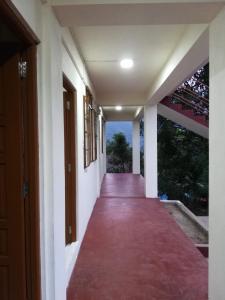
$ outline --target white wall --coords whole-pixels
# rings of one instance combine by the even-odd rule
[[[103,140],[103,153],[102,150],[102,139],[106,138],[105,137],[104,130],[104,128],[102,128],[103,117],[102,112],[100,116],[99,115],[98,130],[98,134],[99,132],[98,139],[98,144],[97,142],[98,150],[99,163],[98,166],[98,180],[97,184],[98,196],[100,196],[100,193],[101,183],[106,172],[106,156],[105,145],[105,141]]]
[[[151,106],[144,106],[144,169],[145,177],[144,175],[145,181],[145,196],[148,198],[158,198],[158,172],[157,149],[157,105]]]
[[[212,23],[210,26],[210,114],[209,118],[210,122],[209,133],[209,200],[209,299],[214,300],[225,300],[225,286],[224,282],[225,278],[225,203],[224,194],[225,172],[225,135],[224,131],[225,109],[225,28],[225,8]]]
[[[40,37],[41,31],[42,16],[41,15],[41,2],[38,0],[11,0],[11,1],[15,6],[29,25],[36,34]]]
[[[94,92],[85,68],[68,30],[60,27],[49,5],[41,5],[38,0],[13,0],[15,5],[42,42],[38,47],[38,59],[37,63],[38,69],[39,143],[40,167],[40,192],[41,266],[42,300],[66,300],[66,289],[91,213],[100,189],[99,187],[103,176],[104,157],[102,154],[99,159],[84,170],[83,163],[83,98],[85,92],[85,83]],[[77,242],[65,248],[65,185],[64,162],[64,135],[62,77],[63,71],[77,90],[77,195]]]
[[[63,71],[74,86],[77,92],[77,141],[77,238],[78,242],[66,247],[66,280],[68,283],[80,245],[86,229],[87,223],[89,219],[98,194],[98,188],[97,184],[98,174],[98,161],[94,162],[86,169],[84,169],[84,154],[83,147],[84,143],[83,138],[84,126],[83,111],[83,97],[85,94],[85,86],[84,82],[79,75],[75,61],[74,52],[75,45],[74,45],[68,30],[64,29],[62,31],[63,43],[62,50],[63,55],[62,66]]]
[[[45,268],[46,283],[42,281],[43,289],[45,289],[46,299],[55,299],[59,300],[64,298],[64,293],[66,285],[65,279],[62,272],[65,268],[64,260],[65,222],[65,209],[64,154],[64,149],[63,110],[62,83],[62,60],[60,28],[50,9],[47,8],[42,11],[43,20],[42,20],[41,53],[40,61],[41,65],[41,89],[39,92],[39,99],[40,107],[39,112],[40,122],[39,133],[42,161],[41,167],[43,170],[41,176],[44,186],[40,186],[43,190],[42,207],[41,213],[43,216],[43,234],[41,237],[41,243],[44,253],[45,261],[42,260],[42,268]]]

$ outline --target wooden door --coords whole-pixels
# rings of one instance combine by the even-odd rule
[[[23,126],[22,99],[21,82],[18,70],[18,66],[20,58],[20,55],[16,55],[0,67],[0,294],[0,300],[22,300],[27,299],[26,294],[26,280],[25,247],[25,220],[23,188]]]
[[[64,130],[65,152],[65,228],[66,244],[70,244],[76,240],[76,158],[75,135],[75,92],[66,85],[64,80],[64,90],[66,86],[66,90],[64,92]]]
[[[40,300],[40,266],[39,199],[39,192],[38,133],[37,86],[37,71],[36,46],[40,41],[17,10],[11,1],[0,1],[0,28],[3,34],[0,35],[0,50],[1,54],[0,61],[0,300]],[[22,75],[18,66],[21,56],[25,59],[29,70]]]

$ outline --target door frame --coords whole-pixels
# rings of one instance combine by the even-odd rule
[[[12,2],[8,0],[0,0],[0,14],[4,19],[8,26],[12,28],[13,30],[24,43],[25,47],[24,52],[25,52],[29,67],[29,71],[27,74],[26,94],[29,100],[27,104],[27,113],[26,117],[28,126],[27,130],[29,142],[27,159],[28,163],[29,191],[29,199],[30,205],[29,210],[31,238],[30,238],[29,242],[32,246],[29,254],[29,258],[31,263],[32,275],[30,273],[32,286],[32,300],[41,300],[41,294],[40,247],[40,231],[39,208],[39,164],[38,129],[38,109],[37,86],[37,45],[41,42],[29,26]]]
[[[65,244],[67,245],[72,243],[76,241],[77,237],[77,129],[77,93],[75,88],[64,72],[63,74],[63,88],[67,91],[69,99],[72,104],[70,110],[74,114],[72,118],[69,125],[71,130],[70,135],[71,142],[70,147],[73,152],[70,158],[71,168],[70,173],[72,181],[70,187],[69,199],[67,194],[68,190],[67,181],[67,171],[68,173],[66,162],[67,157],[66,148],[66,144],[65,137],[66,139],[65,116],[65,99],[63,99],[64,105],[63,104],[64,110],[64,139],[65,153],[64,151],[65,159],[65,238]],[[72,227],[71,228],[71,232],[68,234],[68,226]]]

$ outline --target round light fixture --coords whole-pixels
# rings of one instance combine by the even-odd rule
[[[122,106],[117,106],[114,108],[118,111],[121,111],[122,110]]]
[[[128,58],[121,60],[120,63],[121,68],[126,69],[131,69],[133,67],[134,63],[132,59],[129,59]]]

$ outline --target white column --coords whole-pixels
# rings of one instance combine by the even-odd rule
[[[106,137],[106,122],[104,122],[103,128],[103,132],[102,137],[103,135],[103,171],[105,175],[107,171],[107,165],[106,167],[107,162],[106,149],[106,142],[107,144]]]
[[[140,122],[138,121],[133,121],[132,139],[132,166],[133,174],[140,174]]]
[[[210,55],[209,59],[210,65],[210,114],[209,118],[210,122],[209,135],[209,299],[221,300],[225,299],[225,286],[224,282],[225,276],[225,240],[224,236],[225,232],[225,201],[224,197],[225,189],[225,136],[224,132],[225,118],[225,83],[225,37],[224,33],[225,23],[225,9],[223,9],[221,13],[214,19],[210,26],[210,30],[209,51]]]
[[[144,163],[145,185],[145,193],[146,197],[151,198],[158,197],[158,191],[157,156],[157,105],[152,106],[145,106],[144,111]]]
[[[98,198],[100,196],[101,182],[101,169],[102,165],[101,148],[101,115],[99,115],[97,120],[97,194]]]

